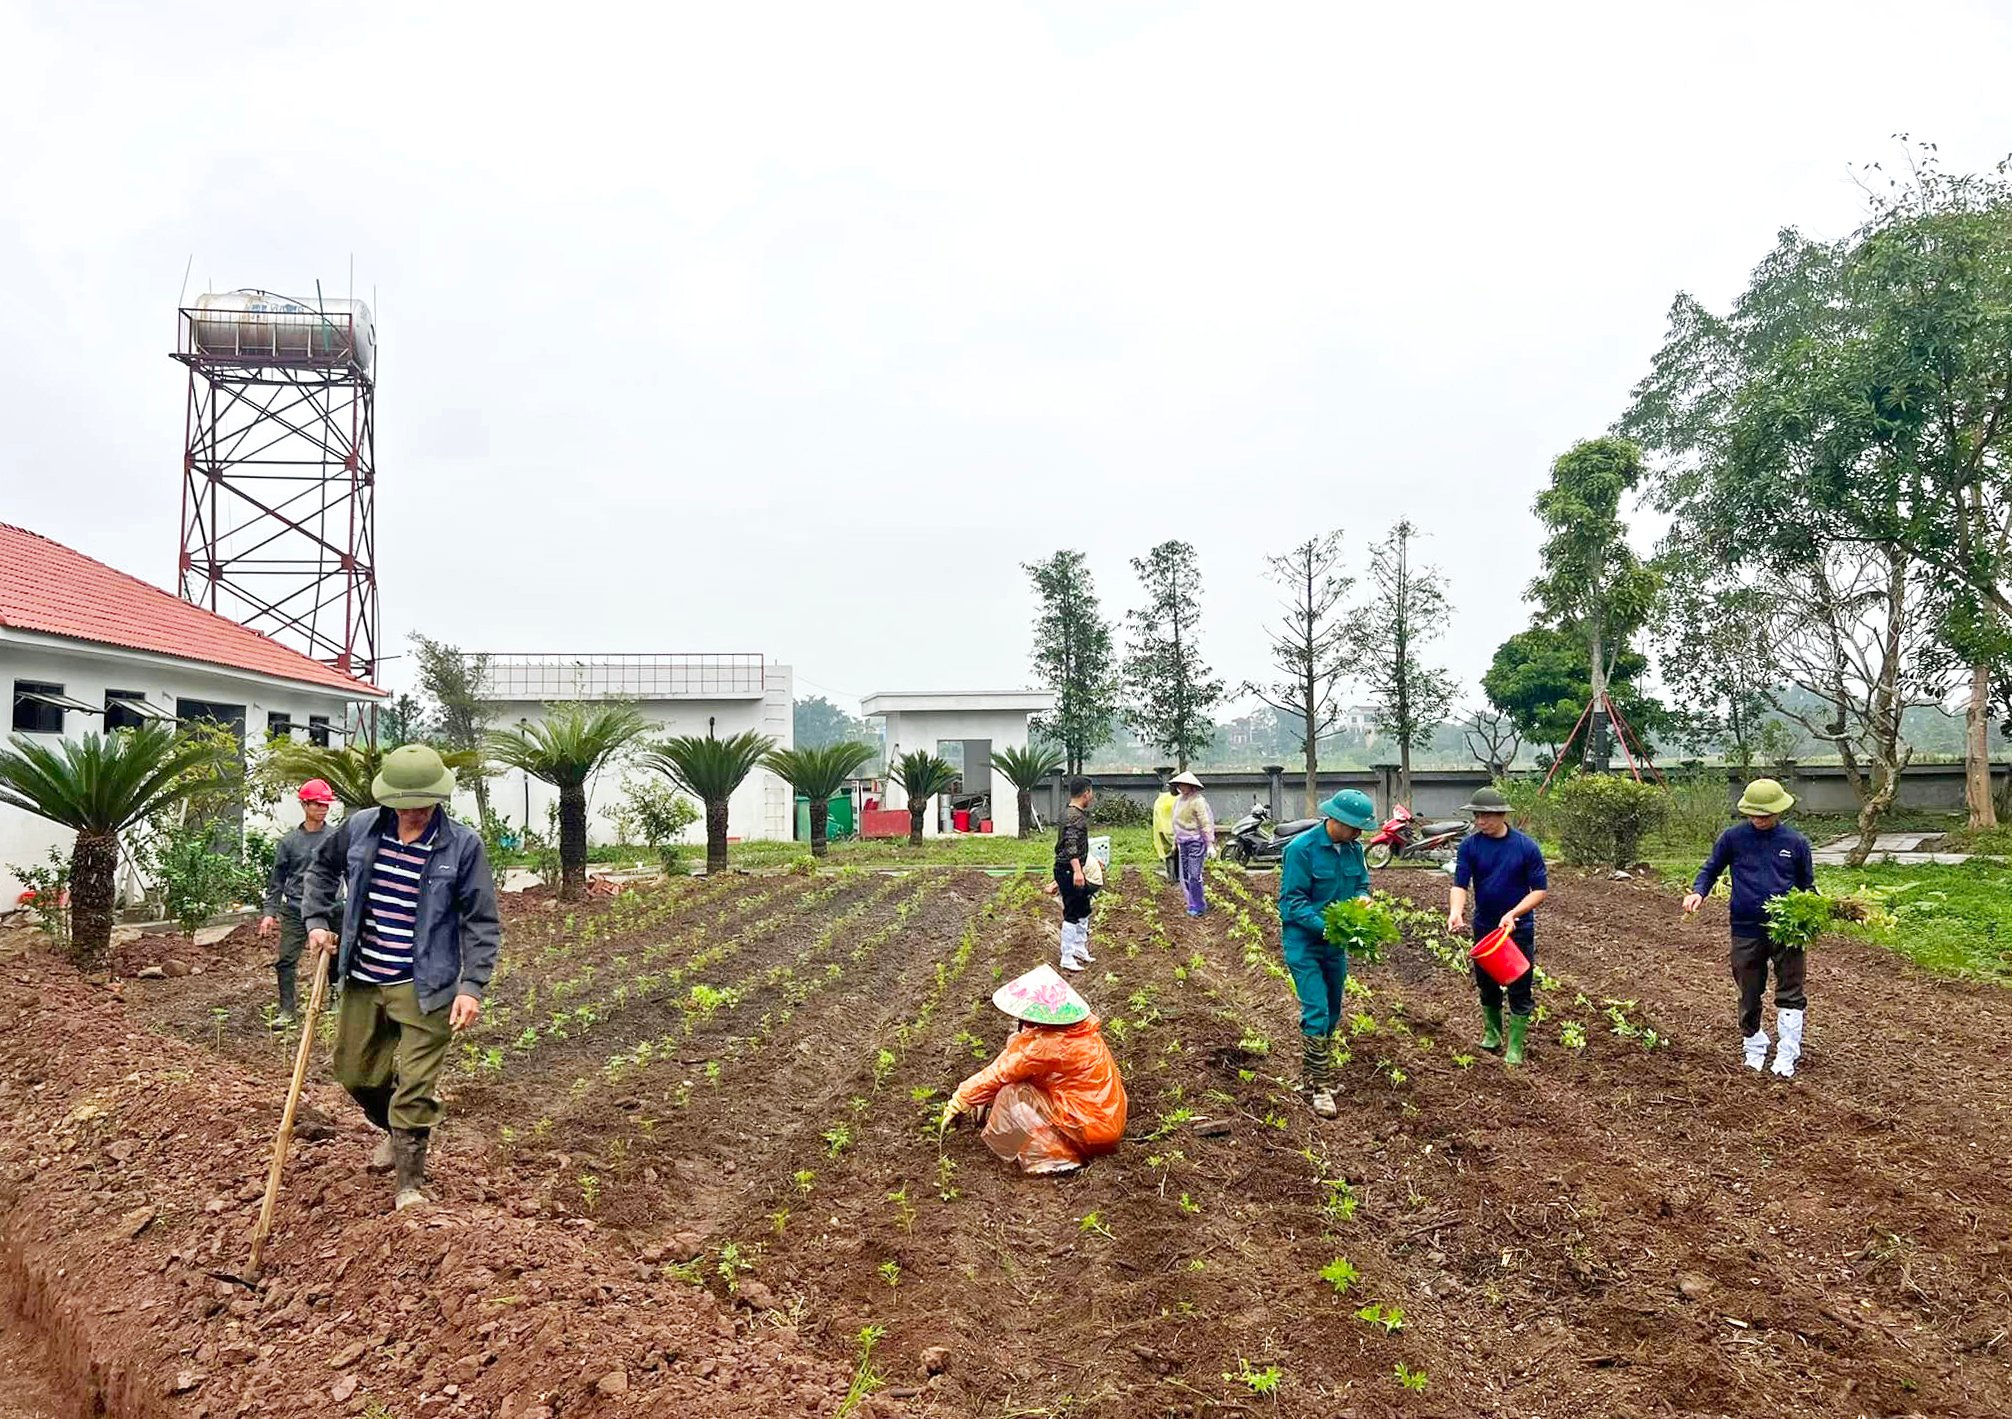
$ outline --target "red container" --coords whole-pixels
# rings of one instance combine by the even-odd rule
[[[1530,963],[1505,929],[1499,926],[1474,943],[1469,956],[1497,983],[1506,986],[1521,978],[1530,968]]]
[[[952,818],[954,831],[962,833],[971,831],[969,810],[953,810]]]
[[[978,831],[982,834],[990,834],[994,831],[993,826],[993,820],[985,819],[980,822]]]

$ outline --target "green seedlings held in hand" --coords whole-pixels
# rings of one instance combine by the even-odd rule
[[[1818,892],[1798,889],[1771,898],[1763,905],[1768,921],[1768,940],[1781,950],[1801,950],[1813,944],[1835,917],[1834,903]]]
[[[1347,1258],[1338,1256],[1320,1271],[1320,1278],[1330,1284],[1338,1295],[1345,1295],[1359,1277],[1357,1269]]]
[[[1383,947],[1400,941],[1401,933],[1390,907],[1383,902],[1372,898],[1356,898],[1330,904],[1324,912],[1326,940],[1341,947],[1351,957],[1372,965],[1379,964]]]

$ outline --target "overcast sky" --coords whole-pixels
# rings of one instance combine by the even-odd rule
[[[1458,614],[1442,649],[1470,701],[1495,644],[1521,627],[1537,538],[1528,508],[1553,456],[1619,414],[1680,288],[1722,305],[1784,224],[1841,235],[1863,210],[1850,166],[1897,156],[1896,131],[1937,140],[1951,167],[1987,167],[2012,146],[2012,37],[2000,5],[1879,3],[1594,5],[1009,4],[553,6],[0,4],[0,515],[169,587],[176,558],[183,373],[169,358],[178,292],[251,286],[296,293],[375,292],[379,322],[379,571],[390,650],[412,629],[488,650],[759,651],[797,667],[799,694],[1026,684],[1030,598],[1020,564],[1065,546],[1087,551],[1111,614],[1136,600],[1127,559],[1172,536],[1202,552],[1205,653],[1231,683],[1264,672],[1262,555],[1338,525],[1360,572],[1367,544],[1403,515],[1428,527]]]

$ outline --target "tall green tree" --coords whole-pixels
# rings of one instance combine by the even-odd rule
[[[0,802],[74,830],[70,875],[72,949],[81,968],[99,969],[106,959],[113,924],[120,834],[155,812],[202,792],[231,754],[215,737],[179,735],[171,725],[152,723],[136,728],[46,743],[16,734],[0,752]]]
[[[1267,576],[1285,591],[1282,621],[1269,634],[1272,663],[1279,678],[1265,685],[1247,681],[1244,687],[1295,727],[1303,761],[1306,810],[1310,816],[1318,811],[1318,744],[1338,719],[1337,687],[1345,667],[1350,640],[1341,605],[1354,580],[1341,573],[1342,533],[1336,530],[1302,542],[1283,555],[1266,557]]]
[[[1369,574],[1369,599],[1353,614],[1349,632],[1357,673],[1370,692],[1374,727],[1394,741],[1400,757],[1399,795],[1412,803],[1411,756],[1414,749],[1426,747],[1450,711],[1457,685],[1443,667],[1428,665],[1421,655],[1424,647],[1444,633],[1450,613],[1443,572],[1414,561],[1412,543],[1421,535],[1413,523],[1401,519],[1372,550]]]
[[[1551,625],[1585,639],[1588,650],[1590,719],[1584,761],[1598,771],[1605,771],[1609,760],[1608,717],[1604,704],[1615,665],[1648,618],[1657,586],[1655,572],[1632,551],[1620,510],[1621,499],[1642,481],[1641,451],[1625,439],[1604,437],[1579,442],[1553,462],[1550,485],[1538,495],[1533,508],[1548,533],[1540,551],[1542,570],[1527,590]]]
[[[480,752],[495,706],[484,697],[490,662],[486,653],[464,655],[459,648],[415,632],[410,635],[420,687],[432,705],[429,737],[458,750]],[[491,814],[486,777],[479,772],[469,776],[481,819],[486,822]]]
[[[664,741],[644,754],[644,761],[703,804],[706,822],[708,875],[726,870],[728,855],[729,804],[732,795],[775,746],[771,737],[746,730],[725,739],[695,735],[677,736]]]
[[[910,845],[921,846],[923,839],[924,815],[929,799],[950,789],[959,777],[957,767],[925,750],[914,750],[902,755],[889,766],[890,777],[903,788],[910,818]]]
[[[1745,772],[1760,752],[1762,730],[1773,710],[1768,691],[1781,681],[1772,664],[1764,626],[1765,600],[1757,589],[1719,570],[1710,556],[1686,545],[1681,533],[1666,542],[1658,557],[1659,589],[1649,628],[1661,678],[1674,700],[1668,718],[1672,730],[1693,746],[1716,745],[1728,762]]]
[[[1874,327],[1878,321],[1859,282],[1853,242],[1814,242],[1785,231],[1725,317],[1680,294],[1673,308],[1669,333],[1621,426],[1655,455],[1654,496],[1672,519],[1671,541],[1710,567],[1724,586],[1746,586],[1759,601],[1764,688],[1774,708],[1836,752],[1859,801],[1857,861],[1868,853],[1912,753],[1904,731],[1907,708],[1939,699],[1948,684],[1948,650],[1941,640],[1947,575],[1917,549],[1929,521],[1919,462],[1894,438]]]
[[[388,749],[419,741],[424,738],[424,712],[418,700],[409,693],[401,693],[378,708],[375,741],[380,748]]]
[[[490,732],[483,745],[489,758],[552,784],[559,792],[559,849],[562,876],[557,895],[561,901],[577,900],[586,890],[587,838],[587,781],[617,759],[647,731],[647,723],[633,707],[620,704],[591,704],[574,701],[546,705],[543,717],[506,731]]]
[[[1032,836],[1034,815],[1032,793],[1042,781],[1062,770],[1066,763],[1066,752],[1051,741],[1037,739],[1024,747],[997,748],[992,752],[991,764],[1015,787],[1019,839]]]
[[[827,855],[829,800],[875,756],[875,746],[854,740],[836,743],[771,750],[763,760],[763,765],[788,783],[796,794],[807,798],[811,849],[814,858]]]
[[[1530,743],[1542,745],[1554,761],[1585,713],[1590,664],[1588,643],[1576,635],[1550,627],[1535,627],[1510,637],[1497,648],[1481,684],[1490,705],[1508,717],[1517,732]],[[1647,658],[1638,652],[1624,651],[1609,664],[1609,694],[1615,705],[1639,734],[1650,737],[1661,720],[1660,707],[1637,690],[1635,681],[1647,669]]]
[[[1111,624],[1103,618],[1092,575],[1081,551],[1062,550],[1039,562],[1023,564],[1037,597],[1032,663],[1042,682],[1056,697],[1055,709],[1037,722],[1037,727],[1063,745],[1069,772],[1080,773],[1089,755],[1109,741],[1118,707],[1118,676]]]
[[[1202,658],[1198,640],[1200,565],[1195,549],[1185,541],[1170,540],[1157,545],[1144,557],[1130,561],[1146,595],[1144,605],[1128,613],[1130,632],[1123,679],[1132,704],[1126,714],[1143,740],[1175,757],[1178,769],[1186,770],[1190,759],[1207,751],[1215,738],[1214,712],[1223,699],[1225,687]]]

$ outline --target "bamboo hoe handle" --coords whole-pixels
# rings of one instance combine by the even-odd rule
[[[306,1011],[302,1021],[302,1031],[290,1085],[280,1123],[261,1209],[253,1237],[249,1265],[250,1276],[255,1279],[260,1271],[263,1250],[271,1231],[284,1165],[288,1152],[297,1109],[311,1059],[319,1011],[322,1005],[330,961],[319,952],[313,955],[314,978]]]

